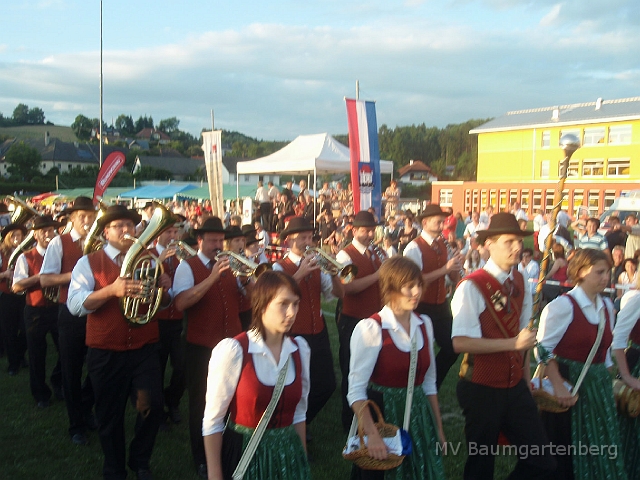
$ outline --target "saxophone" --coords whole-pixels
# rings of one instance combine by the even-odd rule
[[[157,286],[158,279],[164,271],[162,264],[157,257],[150,252],[147,247],[165,230],[173,226],[176,222],[176,217],[163,205],[158,203],[148,225],[138,239],[125,233],[124,237],[134,242],[126,253],[121,269],[120,276],[142,281],[142,288],[140,293],[120,298],[120,308],[127,321],[134,325],[143,325],[148,323],[158,311],[162,299],[163,289]]]

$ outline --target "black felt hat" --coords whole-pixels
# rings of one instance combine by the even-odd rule
[[[225,240],[227,240],[244,236],[244,234],[241,228],[235,225],[231,225],[228,229],[225,230]]]
[[[479,244],[483,245],[486,239],[493,236],[497,236],[505,234],[509,234],[521,236],[529,236],[533,234],[533,231],[525,230],[521,230],[515,216],[510,213],[501,212],[493,215],[490,220],[489,228],[476,231],[476,239]]]
[[[353,222],[353,226],[357,228],[360,227],[375,227],[379,224],[375,220],[374,215],[370,212],[366,210],[360,210],[355,216]]]
[[[72,206],[67,207],[60,212],[60,215],[67,215],[75,211],[95,211],[96,209],[94,205],[93,200],[88,197],[82,196],[78,196],[74,201]]]
[[[64,223],[55,221],[51,215],[42,215],[35,218],[33,223],[32,230],[37,230],[50,227],[58,228],[64,225]]]
[[[448,216],[448,213],[443,211],[439,205],[435,204],[428,204],[423,210],[417,217],[418,222],[422,222],[422,219],[427,218],[433,216],[441,216],[445,217]]]
[[[128,209],[125,205],[120,205],[118,204],[107,207],[104,215],[100,217],[97,221],[99,231],[102,231],[106,225],[113,221],[121,219],[127,219],[133,221],[133,223],[137,225],[141,220],[141,215],[135,210]]]
[[[310,231],[314,231],[314,227],[310,224],[308,220],[301,216],[293,216],[289,221],[285,228],[280,234],[280,239],[283,240],[288,236],[295,233],[305,232]]]
[[[194,235],[198,235],[206,233],[226,233],[220,218],[214,216],[207,218],[200,229],[193,229]]]
[[[25,234],[26,236],[27,229],[21,224],[13,223],[4,227],[0,235],[0,239],[3,240],[9,232],[16,230],[21,230],[24,236]]]

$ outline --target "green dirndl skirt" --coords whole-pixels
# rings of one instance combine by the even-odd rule
[[[386,479],[401,480],[418,479],[439,480],[445,479],[443,460],[437,445],[439,441],[438,431],[431,406],[428,399],[418,385],[414,391],[412,403],[409,433],[412,440],[412,453],[405,457],[404,461],[396,468],[386,471],[384,477]],[[402,428],[406,401],[406,388],[397,388],[387,387],[371,384],[369,389],[382,393],[383,399],[383,409],[385,421]]]
[[[601,363],[591,365],[579,389],[579,398],[575,405],[570,409],[571,417],[571,430],[572,443],[575,450],[572,459],[574,475],[576,479],[610,480],[628,478],[625,471],[617,419],[617,413],[613,396],[612,379],[605,365]],[[558,357],[559,362],[569,367],[569,382],[575,384],[584,366],[583,362],[578,362]],[[593,453],[595,449],[599,450],[597,454]]]
[[[618,416],[626,471],[630,479],[640,479],[640,417],[632,418],[619,413]],[[635,365],[631,369],[631,374],[636,378],[640,377],[640,361],[636,361]],[[630,348],[634,350],[629,352],[635,356],[640,355],[640,346],[636,344],[632,343]],[[629,354],[626,358],[629,359]]]
[[[293,426],[289,426],[281,428],[266,429],[243,478],[245,480],[305,480],[310,478],[310,470],[306,453],[300,439]],[[226,428],[231,429],[242,436],[242,452],[245,449],[255,429],[229,423]]]

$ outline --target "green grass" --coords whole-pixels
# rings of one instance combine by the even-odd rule
[[[0,135],[6,135],[10,137],[14,137],[20,140],[24,140],[38,138],[44,139],[44,135],[47,130],[50,134],[50,138],[57,138],[66,142],[77,142],[78,140],[74,132],[70,127],[50,125],[32,125],[30,126],[0,127]]]
[[[88,447],[78,447],[70,443],[67,433],[68,422],[64,402],[56,401],[46,410],[38,410],[29,392],[28,370],[22,369],[17,377],[9,377],[6,372],[6,359],[0,359],[0,400],[2,407],[0,418],[0,479],[17,480],[45,479],[49,480],[66,479],[91,480],[101,478],[102,454],[96,432],[90,432]],[[339,387],[326,406],[309,427],[314,439],[308,447],[313,459],[311,467],[314,480],[348,479],[351,465],[342,459],[341,452],[345,439],[342,431],[340,394]],[[188,435],[186,393],[181,405],[183,421],[180,425],[172,425],[169,430],[159,432],[150,465],[157,480],[168,480],[197,479],[191,457]],[[455,392],[459,364],[455,364],[442,386],[439,396],[447,441],[455,444],[463,442],[457,455],[447,455],[444,460],[447,479],[461,479],[466,456],[463,431],[464,420],[456,399]],[[340,378],[337,360],[338,338],[333,316],[326,315],[334,354],[334,366],[339,386]],[[495,479],[505,479],[515,463],[512,457],[497,458]],[[135,414],[133,408],[128,408],[127,441],[131,439]],[[323,304],[324,312],[334,312],[336,303]],[[48,361],[49,372],[53,366],[54,356],[50,353]]]

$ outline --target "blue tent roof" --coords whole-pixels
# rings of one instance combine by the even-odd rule
[[[173,198],[178,193],[188,190],[192,190],[196,188],[196,186],[191,184],[185,185],[149,185],[140,187],[133,190],[127,191],[120,194],[120,197],[125,198],[161,199]]]

